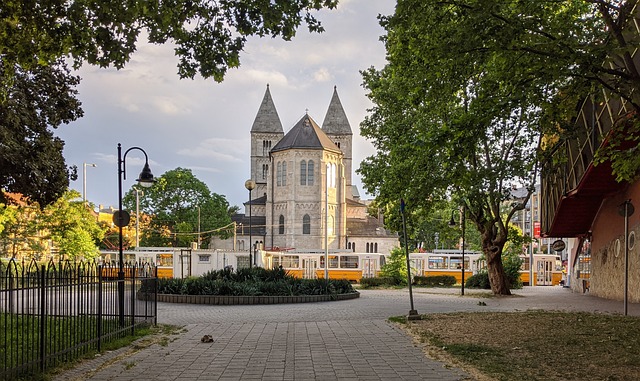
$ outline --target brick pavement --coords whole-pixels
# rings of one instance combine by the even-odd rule
[[[55,377],[54,381],[71,380],[117,381],[134,380],[405,380],[471,380],[470,375],[425,357],[421,347],[417,345],[398,328],[387,321],[388,316],[407,315],[409,308],[408,290],[365,290],[360,298],[348,301],[278,305],[232,306],[214,306],[159,303],[159,323],[185,326],[184,330],[165,345],[154,344],[141,349],[124,348],[99,357]],[[476,290],[468,290],[465,297],[458,296],[459,290],[414,289],[414,304],[419,313],[433,313],[463,311],[513,311],[535,309],[622,313],[622,302],[605,300],[557,287],[528,287],[515,292],[516,297],[478,299]],[[640,304],[629,304],[629,314],[640,317]],[[205,334],[214,336],[214,343],[201,343],[200,338]],[[484,301],[487,306],[478,306],[478,300]]]

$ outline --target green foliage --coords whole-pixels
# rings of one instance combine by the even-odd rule
[[[349,281],[331,279],[327,282],[323,279],[298,279],[280,269],[266,269],[258,267],[252,267],[233,272],[229,270],[217,270],[209,272],[200,277],[194,277],[182,279],[174,278],[159,279],[158,293],[163,294],[202,295],[241,296],[286,296],[309,295],[332,295],[355,292]]]
[[[360,284],[363,289],[379,287],[391,287],[406,284],[406,282],[394,277],[386,277],[380,276],[382,277],[377,277],[363,278],[360,280]]]
[[[444,275],[439,276],[415,276],[413,279],[413,285],[432,287],[450,287],[456,284],[456,279],[454,276]]]
[[[215,235],[227,238],[230,233],[230,229],[220,229],[232,223],[228,213],[229,205],[225,197],[211,192],[206,184],[195,177],[190,169],[177,168],[166,172],[160,176],[152,187],[144,189],[139,199],[140,211],[151,218],[148,226],[143,226],[141,234],[141,246],[171,246],[186,247],[198,240],[198,231],[207,233],[201,235],[202,247],[207,248],[207,237]],[[125,209],[135,209],[137,184],[122,198]]]
[[[0,191],[18,193],[29,199],[31,203],[37,203],[43,207],[60,198],[69,185],[69,180],[77,178],[77,171],[75,167],[67,168],[63,155],[64,142],[53,133],[61,124],[67,124],[81,117],[83,113],[76,97],[79,77],[71,76],[63,61],[55,62],[48,66],[36,66],[30,69],[14,67],[6,61],[8,47],[1,42],[7,35],[2,32],[3,27],[15,23],[0,22],[0,108],[0,142]],[[0,192],[0,202],[6,201],[4,192]],[[3,77],[8,72],[12,72],[11,77]],[[24,7],[31,10],[35,7]],[[20,48],[28,49],[26,45]]]
[[[99,226],[96,219],[85,205],[83,201],[73,201],[80,197],[80,193],[72,190],[67,192],[55,202],[44,209],[39,227],[41,231],[48,232],[50,238],[58,249],[60,254],[70,259],[81,257],[88,259],[96,258],[98,254],[97,246],[104,236],[105,230]]]
[[[386,262],[382,267],[380,273],[380,277],[387,278],[394,278],[394,284],[407,284],[407,270],[406,253],[404,248],[400,247],[396,247],[391,250],[390,255]]]
[[[76,176],[76,167],[67,168],[63,155],[63,141],[50,130],[81,117],[83,113],[76,96],[79,77],[71,76],[64,62],[71,62],[75,70],[85,63],[105,67],[124,68],[137,48],[140,35],[146,36],[149,43],[158,44],[172,43],[178,62],[177,74],[182,78],[193,78],[197,75],[221,82],[229,68],[240,67],[240,54],[248,36],[293,38],[303,22],[311,32],[322,32],[323,28],[312,12],[324,8],[335,9],[338,0],[234,1],[203,1],[181,0],[172,1],[44,0],[33,2],[6,0],[2,2],[0,29],[0,142],[0,189],[23,194],[44,207],[60,197]]]
[[[469,288],[480,289],[490,289],[491,287],[489,280],[488,274],[485,270],[481,272],[477,273],[466,279],[465,283],[465,287]]]

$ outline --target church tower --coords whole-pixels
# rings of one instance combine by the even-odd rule
[[[352,131],[348,120],[338,95],[336,86],[334,86],[333,94],[322,125],[322,129],[325,133],[343,153],[344,172],[344,176],[346,184],[347,193],[347,197],[353,199],[351,190],[352,186]]]
[[[256,188],[252,193],[252,199],[263,197],[267,192],[267,182],[271,167],[269,153],[276,145],[284,135],[283,127],[270,93],[268,84],[267,88],[251,129],[251,177],[256,183]]]

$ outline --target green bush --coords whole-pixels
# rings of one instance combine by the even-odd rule
[[[465,287],[469,288],[480,289],[491,289],[487,272],[483,271],[473,275],[467,279],[465,283]]]
[[[456,279],[454,276],[446,275],[441,275],[439,276],[415,276],[413,279],[413,284],[415,285],[431,287],[450,287],[456,284]]]
[[[362,288],[384,287],[395,286],[402,284],[397,278],[392,276],[386,277],[379,277],[363,278],[359,281]]]
[[[256,266],[250,269],[243,269],[235,273],[229,270],[217,270],[209,272],[200,277],[192,277],[184,279],[168,278],[158,280],[158,294],[205,295],[236,296],[284,296],[307,295],[324,295],[350,293],[355,291],[348,280],[298,279],[288,274],[283,269],[264,269]]]

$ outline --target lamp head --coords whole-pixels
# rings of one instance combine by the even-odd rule
[[[148,164],[148,162],[146,162],[144,167],[137,180],[141,186],[147,188],[151,186],[155,183],[156,180],[155,180],[153,175]]]
[[[454,216],[455,210],[452,210],[451,218],[449,222],[448,221],[448,226],[453,227],[457,226],[456,225],[456,221],[455,223]]]
[[[255,189],[256,185],[255,181],[254,181],[251,179],[250,179],[245,182],[245,188],[250,191],[253,191],[251,190]]]

